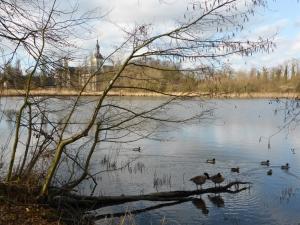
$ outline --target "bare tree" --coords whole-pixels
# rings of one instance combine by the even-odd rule
[[[41,68],[46,68],[50,70],[57,67],[59,62],[62,58],[69,57],[69,48],[71,45],[70,38],[75,36],[74,28],[82,25],[92,18],[86,14],[80,16],[76,16],[77,11],[76,6],[68,8],[70,10],[61,10],[56,1],[39,1],[31,0],[29,1],[1,1],[0,6],[0,12],[1,16],[0,21],[0,35],[2,44],[2,63],[3,67],[13,61],[18,60],[17,57],[24,56],[27,60],[25,69],[29,72],[27,77],[24,100],[16,116],[16,129],[9,167],[6,180],[10,181],[12,177],[13,168],[15,161],[15,156],[18,148],[20,132],[24,110],[28,107],[30,115],[26,125],[29,129],[25,153],[19,173],[22,174],[28,153],[29,146],[31,141],[32,131],[32,124],[31,107],[39,108],[36,104],[34,107],[34,100],[31,95],[32,83],[33,79]]]
[[[12,47],[6,62],[12,61],[19,49],[26,52],[32,62],[26,87],[24,100],[16,116],[16,131],[6,180],[9,182],[18,179],[27,181],[32,173],[43,166],[43,170],[47,172],[38,180],[42,187],[40,196],[47,196],[51,184],[59,175],[60,169],[64,171],[65,180],[55,185],[64,190],[72,190],[86,179],[94,179],[95,174],[91,174],[90,165],[93,155],[101,143],[128,143],[147,138],[152,138],[158,126],[165,126],[169,124],[182,124],[192,122],[198,122],[211,117],[212,108],[202,108],[202,100],[198,99],[192,103],[192,112],[182,115],[168,115],[168,111],[182,106],[181,101],[190,97],[190,93],[178,94],[166,91],[167,82],[162,87],[162,80],[160,76],[152,76],[157,72],[172,76],[179,72],[182,76],[188,73],[208,73],[212,68],[222,64],[229,56],[236,54],[243,56],[247,56],[257,52],[269,52],[274,46],[269,39],[246,40],[238,38],[238,33],[243,30],[244,24],[255,12],[256,8],[266,6],[267,2],[263,0],[216,0],[194,1],[188,3],[186,12],[172,27],[161,33],[157,33],[154,25],[140,24],[131,29],[123,29],[126,36],[125,40],[104,59],[98,70],[88,74],[87,78],[77,92],[74,98],[60,100],[54,99],[56,105],[55,109],[49,107],[51,98],[37,98],[31,95],[32,85],[32,79],[43,67],[55,72],[62,59],[72,59],[70,39],[76,36],[76,29],[88,22],[92,17],[84,16],[76,17],[76,9],[69,12],[59,8],[56,1],[50,1],[31,0],[26,3],[22,1],[2,1],[0,7],[1,13],[0,24],[0,37]],[[139,92],[157,94],[165,96],[164,100],[153,106],[141,107],[137,105],[126,104],[107,98],[112,91]],[[100,94],[89,102],[84,96],[88,86],[94,82],[99,83]],[[125,56],[109,71],[103,71],[104,64],[121,54]],[[25,148],[20,147],[20,128],[27,128],[27,135]],[[24,151],[19,167],[15,167],[16,155],[17,151]],[[115,170],[122,168],[115,165],[104,171]],[[71,163],[70,170],[64,170],[68,163]],[[79,116],[85,108],[90,108],[84,112],[84,117]],[[156,61],[163,62],[169,66],[163,66]],[[25,109],[28,109],[28,115],[24,115]],[[63,106],[59,106],[58,102],[63,102]]]

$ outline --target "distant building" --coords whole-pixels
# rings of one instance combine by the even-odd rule
[[[97,40],[95,49],[92,55],[88,57],[84,65],[80,67],[70,67],[68,64],[68,60],[63,60],[61,68],[56,70],[55,75],[55,86],[62,88],[77,89],[81,89],[87,82],[86,88],[85,86],[85,91],[100,91],[100,77],[103,72],[111,69],[113,67],[108,65],[103,65],[104,58],[100,52],[100,48],[98,40]]]
[[[79,83],[80,87],[82,87],[88,82],[86,89],[88,91],[99,91],[99,77],[102,71],[103,65],[103,61],[104,59],[100,52],[100,47],[97,39],[96,48],[94,54],[90,57],[86,63],[87,64],[83,70],[79,77]],[[99,72],[96,74],[89,80],[90,76],[97,72]]]

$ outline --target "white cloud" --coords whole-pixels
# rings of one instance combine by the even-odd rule
[[[269,24],[265,24],[258,27],[257,28],[257,24],[254,28],[253,26],[254,31],[252,32],[251,32],[253,37],[268,37],[273,36],[282,32],[282,30],[288,26],[289,22],[287,19],[278,19],[280,20],[273,22],[275,23]]]
[[[300,26],[300,18],[298,18],[294,23],[295,28],[299,28]]]
[[[110,19],[115,22],[130,23],[144,23],[155,22],[159,21],[162,22],[178,18],[178,15],[183,15],[184,11],[185,11],[188,0],[175,0],[165,1],[168,3],[162,3],[162,1],[156,0],[120,0],[109,0],[111,1],[103,0],[93,0],[89,2],[89,7],[97,7],[101,6],[102,11],[110,11],[109,16]],[[78,4],[85,4],[86,1],[82,0]]]
[[[95,45],[95,40],[98,36],[100,40],[101,50],[104,55],[107,55],[113,48],[121,43],[124,38],[124,33],[120,27],[125,28],[131,28],[138,24],[153,24],[155,29],[159,31],[165,31],[171,28],[174,24],[174,22],[182,19],[190,0],[108,0],[91,0],[87,2],[86,0],[78,0],[80,10],[86,10],[101,7],[100,11],[102,15],[109,11],[107,16],[94,25],[94,33],[90,40],[79,41],[80,45],[86,49],[93,49]],[[281,34],[289,27],[300,26],[300,20],[297,22],[293,22],[281,16],[277,21],[265,22],[262,14],[258,18],[253,18],[254,24],[249,24],[249,29],[243,33],[241,37],[255,40],[258,37],[271,37],[277,34],[275,41],[278,47],[273,53],[267,54],[260,54],[247,58],[242,58],[239,56],[233,56],[229,58],[234,67],[238,68],[256,66],[271,66],[296,56],[300,50],[300,33],[295,37],[285,37]]]

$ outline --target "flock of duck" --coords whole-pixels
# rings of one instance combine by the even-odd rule
[[[289,163],[285,163],[287,164],[281,166],[281,169],[284,170],[288,170],[290,168]],[[261,165],[267,166],[270,166],[270,161],[268,160],[264,161],[263,162],[262,160]],[[273,172],[272,169],[270,169],[267,171],[267,175],[270,175],[268,176],[272,175]]]
[[[205,172],[203,175],[195,176],[189,180],[196,184],[197,191],[199,185],[202,190],[202,185],[207,181],[205,180],[210,180],[215,184],[215,188],[218,183],[220,188],[220,184],[225,180],[224,176],[220,173],[217,174],[212,176],[209,176],[209,174]],[[270,166],[270,161],[268,160],[264,161],[263,161],[259,164],[266,166]],[[288,163],[285,163],[287,164],[281,166],[281,169],[284,170],[288,170],[290,167]],[[211,164],[215,164],[216,162],[215,158],[211,159],[209,159],[205,162]],[[234,167],[236,168],[231,168],[231,172],[234,172],[239,173],[239,167]],[[267,171],[267,175],[272,175],[273,172],[271,168],[270,170]]]

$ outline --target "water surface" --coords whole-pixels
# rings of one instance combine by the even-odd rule
[[[237,180],[253,182],[251,189],[237,194],[221,194],[224,204],[215,204],[205,195],[200,196],[206,205],[208,211],[201,209],[201,204],[197,206],[197,201],[168,206],[134,215],[136,224],[160,224],[163,218],[166,224],[268,224],[272,225],[293,224],[300,224],[300,163],[300,150],[299,127],[293,125],[270,138],[284,124],[285,111],[275,111],[280,105],[268,100],[220,100],[208,102],[211,106],[215,107],[214,120],[204,120],[197,123],[170,127],[167,132],[160,132],[158,137],[162,141],[150,140],[141,140],[135,143],[114,145],[110,151],[106,149],[108,145],[99,146],[91,166],[94,172],[101,170],[104,157],[116,157],[117,161],[127,160],[139,156],[130,166],[120,171],[107,173],[102,173],[97,176],[98,185],[95,191],[95,195],[109,195],[144,194],[159,191],[190,190],[195,189],[195,185],[188,180],[192,177],[207,172],[212,175],[221,172],[225,177],[227,182]],[[98,214],[113,213],[149,207],[162,203],[141,201],[118,206],[108,207],[98,210]],[[138,105],[142,104],[150,106],[161,100],[153,98],[122,98],[124,102]],[[269,168],[259,165],[261,160],[271,160],[272,176],[266,174]],[[190,104],[186,101],[183,108],[171,109],[170,114],[183,114],[184,108],[188,108]],[[8,125],[3,118],[0,124],[1,134],[10,130]],[[91,189],[91,183],[85,182],[81,192],[88,193]],[[1,100],[2,108],[5,101],[11,107],[15,105],[16,99]],[[287,162],[291,165],[290,171],[282,171],[279,167]],[[216,158],[216,165],[211,165],[206,163],[207,158]],[[240,166],[240,174],[232,173],[229,168]],[[155,179],[164,180],[164,185],[154,186]],[[132,148],[141,146],[141,152],[133,152]],[[212,182],[207,182],[202,188],[213,186]],[[99,220],[97,224],[105,224],[105,220]],[[0,142],[5,143],[2,136]],[[295,149],[295,153],[290,149]]]

